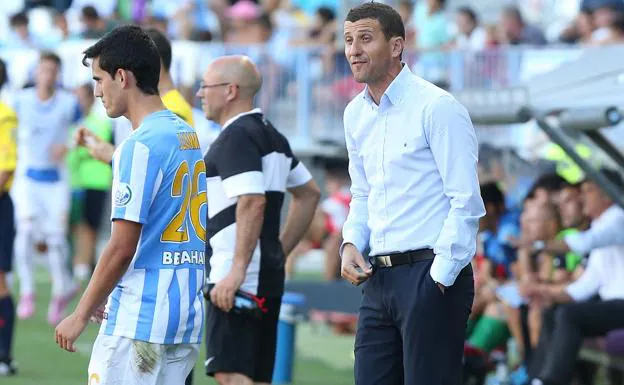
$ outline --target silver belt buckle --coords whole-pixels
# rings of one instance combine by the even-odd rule
[[[387,256],[382,256],[380,257],[383,262],[383,265],[388,267],[392,267],[392,264],[390,256],[386,255]]]

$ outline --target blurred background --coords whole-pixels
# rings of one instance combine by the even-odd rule
[[[337,247],[340,243],[340,229],[348,212],[349,188],[342,118],[345,105],[364,88],[353,79],[343,51],[342,27],[345,14],[361,0],[1,0],[0,4],[0,57],[6,62],[9,81],[2,91],[1,99],[10,105],[19,90],[32,86],[40,52],[51,49],[63,59],[58,86],[71,91],[115,130],[119,121],[106,119],[100,102],[80,95],[84,85],[91,83],[90,69],[81,64],[83,50],[116,26],[129,23],[158,28],[171,39],[173,48],[171,72],[175,85],[194,108],[194,122],[205,150],[220,128],[204,119],[195,95],[205,67],[220,54],[247,53],[260,68],[265,81],[256,102],[276,127],[288,137],[296,153],[313,171],[325,196],[309,234],[287,263],[288,290],[304,295],[305,300],[296,306],[297,331],[294,350],[284,350],[294,363],[293,384],[352,384],[353,340],[360,292],[340,282]],[[481,185],[493,185],[504,195],[504,209],[516,215],[517,228],[527,194],[534,193],[541,176],[562,182],[546,183],[556,194],[569,185],[575,186],[603,166],[623,171],[618,155],[624,148],[624,125],[620,124],[619,109],[624,107],[624,21],[623,0],[396,0],[384,2],[398,9],[406,26],[407,52],[402,56],[413,72],[455,94],[470,111],[480,144],[479,169]],[[55,348],[52,327],[47,324],[42,310],[33,318],[18,322],[14,356],[21,374],[1,382],[9,384],[83,384],[90,350],[97,328],[93,325],[80,341],[80,352],[72,356]],[[579,376],[575,384],[622,384],[624,345],[608,351],[605,339],[588,341],[579,359],[590,366],[591,377]],[[523,368],[519,343],[511,335],[484,354],[488,383],[511,384],[511,375]],[[43,310],[49,281],[42,255],[36,281]],[[105,221],[98,233],[98,251],[106,240],[111,227]],[[212,383],[202,372],[203,353],[195,374],[195,383]],[[505,302],[504,295],[488,294],[486,303]],[[515,279],[512,275],[494,278],[495,286]],[[19,148],[30,144],[17,128]],[[581,128],[566,130],[562,113],[567,111],[567,125]],[[596,141],[587,132],[599,132],[603,141]],[[622,192],[599,183],[607,193]],[[477,288],[492,294],[490,285]],[[489,255],[480,247],[481,258]]]

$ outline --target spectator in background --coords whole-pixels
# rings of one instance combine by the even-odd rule
[[[593,16],[591,10],[585,9],[580,12],[576,19],[575,24],[576,33],[577,35],[576,42],[580,44],[590,44],[593,40],[593,35],[595,27]]]
[[[445,10],[445,6],[446,0],[428,0],[424,1],[420,1],[416,4],[413,19],[416,30],[416,49],[425,51],[440,49],[452,39],[449,33],[449,22]]]
[[[325,7],[321,7],[316,12],[314,21],[312,25],[309,29],[305,38],[291,41],[290,44],[295,46],[306,45],[322,45],[332,43],[336,40],[336,34],[335,13],[331,8]]]
[[[9,23],[11,30],[11,34],[4,38],[3,45],[8,48],[33,48],[37,49],[39,44],[38,39],[29,32],[29,18],[25,12],[20,12],[10,17]]]
[[[112,170],[110,164],[101,162],[90,155],[88,149],[84,147],[75,147],[67,154],[67,162],[71,174],[72,194],[72,208],[71,223],[74,249],[73,266],[74,278],[81,283],[88,282],[93,267],[96,261],[96,246],[97,236],[103,216],[104,203],[112,182]],[[93,109],[95,100],[93,87],[90,82],[77,88],[75,92],[79,102],[83,117],[79,124],[107,143],[112,143],[112,125],[110,120]]]
[[[298,257],[313,249],[323,249],[325,256],[325,264],[324,275],[326,280],[337,280],[341,278],[340,271],[341,263],[339,253],[339,249],[342,243],[342,228],[348,214],[351,199],[350,186],[350,179],[346,160],[338,159],[325,159],[321,161],[325,170],[325,187],[328,197],[319,205],[312,222],[304,238],[287,258],[286,263],[286,271],[287,277],[291,277],[295,271],[295,264]]]
[[[449,22],[445,10],[446,0],[427,0],[425,1],[420,1],[416,4],[413,18],[416,31],[416,48],[420,55],[419,59],[414,69],[417,74],[429,81],[444,89],[447,87],[446,78],[447,57],[445,53],[437,52],[445,48],[452,38],[449,32]]]
[[[513,45],[545,45],[547,42],[543,33],[539,28],[527,24],[518,8],[514,6],[510,6],[503,9],[501,14],[500,25],[506,44]]]
[[[477,16],[471,7],[462,7],[458,9],[456,17],[456,22],[458,33],[452,46],[454,48],[462,50],[482,50],[486,48],[487,40],[487,34],[484,28],[479,25],[479,21]]]
[[[624,14],[618,14],[612,22],[609,28],[609,37],[602,41],[601,44],[604,45],[620,44],[624,43]]]
[[[605,0],[597,2],[592,9],[593,19],[596,28],[592,35],[592,42],[599,44],[606,42],[612,35],[612,27],[614,22],[619,14],[624,11],[624,4],[619,0]]]
[[[621,283],[624,279],[624,244],[596,248],[591,251],[587,268],[577,281],[571,284],[557,285],[545,284],[533,286],[530,294],[562,305],[547,312],[544,317],[544,323],[538,346],[529,369],[529,373],[533,379],[531,385],[570,385],[579,349],[584,338],[602,336],[612,330],[624,327],[624,287]],[[593,181],[585,181],[582,186],[584,214],[592,218],[592,227],[602,228],[620,227],[616,214],[616,205],[606,193]],[[622,178],[615,172],[603,171],[603,175],[611,180],[620,190],[624,189]],[[592,300],[596,295],[600,295],[600,300]]]
[[[98,12],[94,6],[89,5],[82,8],[81,15],[81,21],[84,25],[85,29],[81,34],[82,39],[99,39],[115,27],[115,23],[112,21],[108,21],[103,19],[99,16]]]
[[[413,17],[414,13],[414,3],[410,0],[401,0],[398,5],[397,10],[402,19],[405,26],[406,37],[405,42],[406,42],[406,46],[410,47],[415,46],[416,30],[414,23]]]

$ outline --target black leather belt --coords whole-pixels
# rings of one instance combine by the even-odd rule
[[[372,261],[375,267],[389,267],[407,264],[411,264],[415,262],[433,259],[435,255],[432,249],[421,249],[403,252],[399,253],[395,253],[384,255],[371,256]]]

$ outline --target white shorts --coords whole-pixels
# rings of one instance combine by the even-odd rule
[[[69,209],[70,211],[71,198],[69,185],[64,179],[57,182],[41,182],[35,181],[25,176],[21,176],[16,179],[12,194],[14,201],[17,220],[35,220],[38,229],[48,234],[59,234],[63,235],[67,232]]]
[[[99,334],[94,344],[88,370],[88,385],[169,385],[184,384],[186,378],[196,363],[199,351],[199,344],[187,344],[165,345],[149,343],[116,336],[110,336]]]

